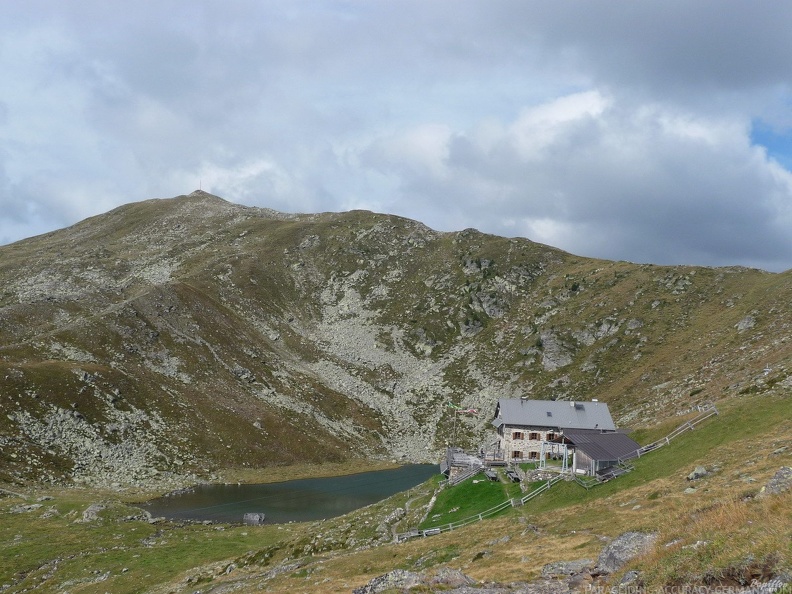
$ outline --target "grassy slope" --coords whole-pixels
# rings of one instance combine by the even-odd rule
[[[279,543],[304,529],[291,526],[241,529],[194,525],[153,524],[124,518],[138,514],[138,510],[110,500],[106,500],[107,509],[99,513],[100,520],[84,523],[77,523],[94,498],[95,493],[53,492],[54,501],[44,503],[43,510],[56,509],[58,516],[41,520],[41,511],[4,515],[0,533],[3,543],[3,561],[0,565],[0,584],[13,584],[9,592],[33,587],[45,591],[55,591],[65,587],[70,591],[93,592],[135,592],[152,585],[168,581],[181,571],[201,565],[243,555],[249,550]]]
[[[522,508],[513,509],[499,517],[433,537],[385,547],[324,563],[323,575],[336,577],[331,583],[360,583],[397,566],[409,569],[445,566],[457,567],[478,580],[521,581],[538,576],[543,564],[552,561],[597,557],[606,539],[629,530],[661,531],[658,552],[627,567],[643,570],[649,586],[735,579],[752,580],[763,565],[792,568],[792,493],[763,499],[755,498],[761,486],[780,466],[792,464],[792,402],[787,396],[773,395],[720,403],[721,415],[638,461],[635,472],[587,491],[573,483],[562,483]],[[714,471],[707,477],[693,483],[697,492],[686,495],[687,475],[699,463]],[[278,591],[310,591],[303,580],[285,577],[271,583]],[[646,433],[660,436],[675,426],[671,422]],[[704,546],[684,548],[699,541],[708,542]],[[787,451],[773,453],[786,445]]]
[[[490,481],[480,474],[465,480],[452,488],[444,489],[440,491],[429,515],[425,521],[420,524],[419,528],[424,529],[437,527],[467,519],[495,507],[508,500],[522,495],[519,484],[508,482],[501,476],[499,481]]]
[[[310,544],[316,550],[337,548],[350,538],[365,540],[375,536],[375,523],[368,520],[381,513],[377,505],[354,513],[348,518],[305,524],[250,526],[210,525],[145,521],[139,509],[128,503],[133,500],[144,500],[152,494],[128,493],[122,501],[116,492],[105,492],[92,489],[48,489],[22,493],[26,498],[14,496],[12,491],[0,491],[0,591],[17,592],[33,588],[37,591],[112,592],[141,592],[174,580],[194,590],[197,584],[210,582],[232,564],[241,567],[250,564],[259,569],[289,557],[300,558]],[[287,470],[274,468],[255,471],[249,469],[230,471],[225,480],[279,481],[296,478],[346,474],[393,466],[358,460],[353,463],[291,466]],[[96,520],[83,522],[83,513],[96,502],[103,506]],[[409,491],[393,497],[388,506],[400,505],[416,494]],[[40,505],[30,512],[13,512],[19,505]],[[329,527],[326,542],[315,537],[325,526]],[[354,516],[365,518],[354,522]]]
[[[276,592],[346,591],[396,567],[415,570],[447,566],[458,568],[479,580],[518,581],[538,576],[544,562],[597,557],[605,539],[629,530],[660,531],[658,552],[629,565],[642,570],[650,586],[696,582],[723,583],[741,579],[749,581],[769,568],[792,567],[792,494],[756,499],[760,487],[780,466],[792,464],[792,401],[787,395],[775,394],[719,402],[721,414],[637,461],[635,472],[587,491],[573,483],[562,483],[521,508],[511,509],[500,516],[439,536],[352,552],[342,543],[353,537],[373,536],[377,515],[407,503],[414,510],[430,498],[433,481],[384,503],[334,521],[263,528],[157,525],[122,519],[134,511],[110,499],[101,521],[87,524],[73,523],[98,493],[79,491],[60,492],[38,512],[27,514],[3,514],[0,531],[0,584],[15,582],[9,593],[44,580],[43,591],[57,591],[60,583],[95,579],[109,572],[106,582],[78,584],[80,592],[145,592],[159,584],[172,584],[161,591],[191,592],[201,579],[208,585],[235,581],[244,592],[266,587]],[[502,500],[514,486],[485,482],[457,487],[458,494],[483,486]],[[433,514],[468,505],[489,505],[489,501],[455,501],[452,488]],[[705,465],[712,474],[691,484],[685,476],[698,464]],[[289,557],[296,565],[290,570],[270,577],[266,572]],[[668,423],[645,431],[647,440],[666,433],[674,424]],[[54,504],[60,516],[40,519],[41,511]],[[421,515],[412,514],[399,530],[418,523]],[[7,497],[0,510],[21,502]],[[696,493],[683,493],[692,484]],[[237,567],[225,574],[232,561]]]

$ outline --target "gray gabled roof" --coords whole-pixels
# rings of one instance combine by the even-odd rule
[[[586,430],[570,430],[564,432],[564,438],[575,446],[578,450],[582,451],[594,460],[603,461],[614,461],[620,459],[624,460],[636,457],[641,446],[625,434],[618,432],[610,432],[602,433],[598,431]]]
[[[497,428],[500,424],[567,429],[593,429],[609,431],[616,430],[607,405],[603,402],[589,401],[580,402],[510,399],[502,399],[498,401],[493,423]]]

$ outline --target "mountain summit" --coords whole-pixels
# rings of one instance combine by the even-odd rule
[[[673,415],[707,400],[789,386],[791,275],[736,268],[661,267],[581,258],[525,239],[507,239],[469,230],[442,234],[408,219],[363,211],[293,215],[237,205],[199,190],[185,196],[129,204],[59,231],[0,248],[0,404],[0,480],[81,481],[92,484],[138,484],[187,475],[206,476],[219,468],[370,457],[435,462],[449,443],[474,448],[492,439],[489,421],[499,397],[607,401],[619,425],[633,426]],[[454,419],[449,403],[479,409],[480,416]]]

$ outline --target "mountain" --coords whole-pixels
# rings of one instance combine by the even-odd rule
[[[0,482],[81,483],[102,486],[177,484],[224,469],[367,458],[436,462],[450,440],[470,448],[493,441],[490,419],[498,398],[522,396],[570,400],[597,399],[608,403],[618,424],[634,428],[661,421],[707,401],[791,388],[792,271],[778,274],[743,268],[664,267],[583,258],[520,238],[501,238],[470,229],[444,234],[405,218],[367,212],[292,214],[236,205],[199,190],[187,196],[129,204],[64,229],[0,248]],[[454,419],[449,403],[478,408],[479,416]]]

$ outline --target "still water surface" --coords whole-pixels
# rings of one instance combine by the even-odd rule
[[[282,523],[292,521],[310,521],[338,516],[378,501],[422,483],[440,470],[437,465],[422,464],[402,466],[396,469],[369,472],[343,476],[296,480],[278,483],[231,485],[216,484],[196,486],[186,492],[172,494],[140,505],[154,516],[175,519],[208,520],[223,522],[241,522],[245,513],[254,512],[266,513],[266,523]]]

